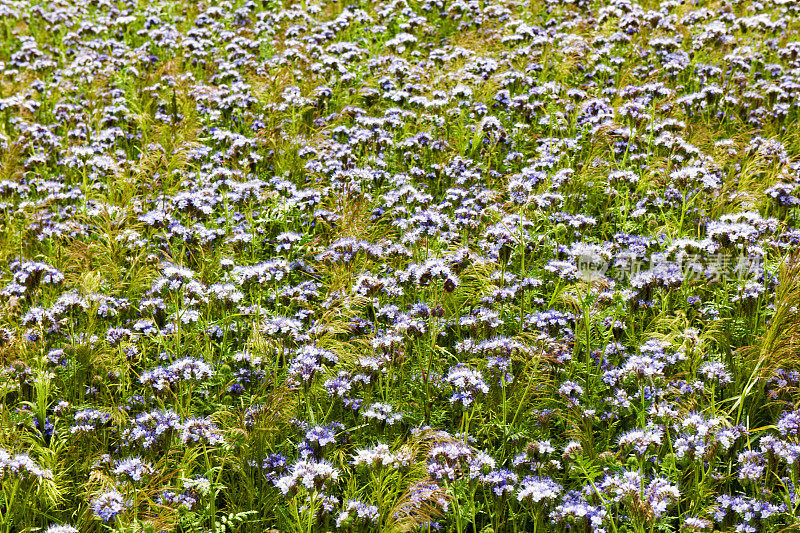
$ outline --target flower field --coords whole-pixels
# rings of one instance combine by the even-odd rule
[[[713,531],[774,532],[800,529],[800,3],[793,0],[413,0],[335,1],[0,0],[0,533],[548,532],[636,533]]]

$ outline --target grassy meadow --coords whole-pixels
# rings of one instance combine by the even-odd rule
[[[800,3],[794,0],[496,0],[244,1],[0,0],[0,533],[292,533],[365,532],[546,533],[778,532],[800,530]]]

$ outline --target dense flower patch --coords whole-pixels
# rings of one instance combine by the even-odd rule
[[[0,0],[0,533],[20,532],[509,531],[777,531],[800,524],[800,262],[800,161],[800,5],[793,1],[380,0],[349,5],[335,0],[178,2]]]

